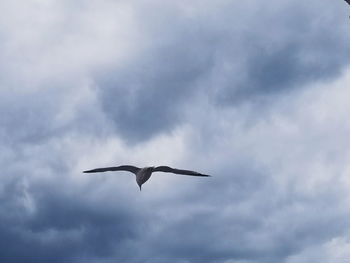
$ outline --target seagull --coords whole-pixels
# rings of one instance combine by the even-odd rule
[[[208,175],[189,170],[178,169],[172,168],[168,166],[150,166],[142,168],[130,165],[120,165],[122,166],[112,167],[98,168],[90,170],[84,171],[82,172],[85,173],[94,173],[112,171],[127,171],[135,174],[136,176],[136,181],[141,191],[142,184],[144,184],[151,176],[153,172],[166,172],[170,173],[187,175],[192,176],[210,177],[210,175]]]

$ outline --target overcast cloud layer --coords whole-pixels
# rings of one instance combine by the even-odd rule
[[[350,26],[348,17],[350,10],[344,1],[301,1],[274,0],[265,2],[255,0],[239,1],[120,1],[104,0],[80,1],[0,0],[0,205],[0,262],[52,262],[81,263],[138,262],[157,263],[169,262],[238,263],[347,263],[350,257],[350,144],[349,140],[350,126]],[[156,173],[139,192],[134,176],[127,173],[105,174],[81,174],[86,169],[126,163],[139,166],[168,165],[213,174],[211,178],[193,178]]]

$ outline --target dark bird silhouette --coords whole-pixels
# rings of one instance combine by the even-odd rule
[[[84,171],[82,172],[87,173],[94,173],[112,171],[127,171],[135,174],[136,176],[136,181],[139,186],[141,192],[142,183],[143,185],[151,176],[153,172],[166,172],[170,173],[186,175],[191,176],[210,177],[210,175],[208,175],[189,170],[178,169],[172,168],[168,166],[159,166],[157,167],[153,166],[149,167],[139,168],[135,166],[127,165],[121,165],[123,166],[111,167],[100,168]]]

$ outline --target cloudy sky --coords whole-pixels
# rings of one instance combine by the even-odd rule
[[[207,263],[346,263],[350,257],[350,32],[349,7],[344,1],[286,0],[257,1],[210,0],[178,1],[150,0],[25,0],[0,1],[0,223],[0,262],[113,263],[117,262],[176,263],[202,262]],[[139,191],[133,175],[126,173],[82,174],[82,170],[121,164],[146,165],[168,165],[213,174],[212,178],[196,178],[157,173]]]

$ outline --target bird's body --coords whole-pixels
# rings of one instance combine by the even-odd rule
[[[194,171],[179,169],[172,168],[168,166],[157,166],[159,167],[152,166],[141,168],[135,166],[127,165],[123,165],[121,166],[113,167],[99,168],[91,170],[84,171],[84,173],[95,173],[99,172],[116,171],[128,171],[134,173],[136,176],[136,181],[139,186],[141,191],[141,186],[150,178],[153,172],[168,172],[176,174],[181,174],[185,175],[196,176],[208,177],[211,175],[202,174]]]
[[[142,184],[143,184],[151,177],[154,167],[144,167],[146,168],[141,168],[136,174],[136,181],[140,188],[141,191],[141,188]]]

